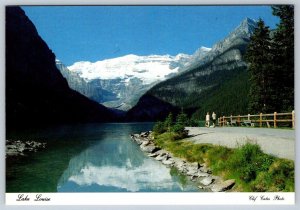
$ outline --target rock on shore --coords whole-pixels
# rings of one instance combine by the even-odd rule
[[[46,143],[43,143],[35,141],[29,141],[11,140],[6,140],[6,156],[23,156],[27,154],[25,153],[35,152],[39,150],[43,149],[46,147]]]
[[[204,164],[201,164],[197,162],[190,163],[183,159],[174,156],[169,152],[156,146],[153,140],[154,140],[151,130],[140,134],[132,134],[131,137],[136,143],[140,145],[141,150],[148,154],[148,156],[153,158],[158,161],[161,161],[161,163],[169,167],[175,167],[179,171],[187,176],[189,176],[191,180],[197,182],[199,189],[205,189],[210,190],[214,192],[220,192],[229,190],[235,185],[235,180],[228,180],[224,181],[219,177],[212,175],[212,171]]]

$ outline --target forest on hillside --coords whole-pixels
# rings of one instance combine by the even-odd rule
[[[246,50],[244,57],[248,64],[248,68],[244,70],[234,72],[230,79],[223,77],[225,82],[214,88],[209,92],[205,92],[200,95],[195,97],[194,101],[189,101],[195,106],[200,106],[193,114],[193,119],[203,119],[206,112],[216,111],[219,116],[228,115],[248,114],[282,112],[291,112],[294,108],[294,7],[290,5],[279,6],[272,6],[273,15],[278,16],[280,21],[276,28],[271,31],[269,27],[265,25],[264,21],[260,18],[254,32],[250,38],[250,42]],[[200,103],[195,102],[198,97],[201,97]]]

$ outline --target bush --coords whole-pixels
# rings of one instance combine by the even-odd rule
[[[255,144],[246,143],[246,144],[237,148],[230,157],[229,162],[229,170],[232,170],[236,172],[236,174],[241,180],[245,182],[249,182],[255,179],[260,165],[262,164],[259,160],[259,156],[264,154],[263,153],[260,148],[259,145]]]
[[[188,135],[188,131],[184,130],[180,132],[174,132],[172,136],[171,135],[171,140],[181,140],[187,137]]]
[[[173,132],[180,134],[178,133],[183,133],[185,129],[185,126],[180,124],[176,124],[172,127],[172,131],[175,131]]]

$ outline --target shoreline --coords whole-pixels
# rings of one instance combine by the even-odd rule
[[[175,167],[179,172],[188,177],[197,184],[199,189],[204,189],[209,190],[212,192],[222,192],[231,190],[235,184],[235,180],[231,179],[223,181],[221,177],[213,175],[211,169],[204,163],[193,162],[193,163],[189,162],[184,159],[173,156],[173,154],[166,150],[160,148],[155,144],[153,135],[151,130],[146,132],[142,132],[139,134],[131,134],[131,138],[139,145],[141,150],[146,153],[150,157],[156,160],[169,167]]]

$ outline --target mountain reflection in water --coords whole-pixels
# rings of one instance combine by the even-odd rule
[[[135,143],[130,140],[129,134],[123,135],[119,135],[115,132],[109,132],[111,135],[106,134],[104,138],[72,158],[69,163],[68,167],[63,173],[58,183],[57,190],[60,192],[142,192],[154,192],[152,191],[162,192],[199,191],[194,183],[186,180],[182,181],[182,175],[171,172],[170,168],[153,159],[146,156],[138,147]]]

